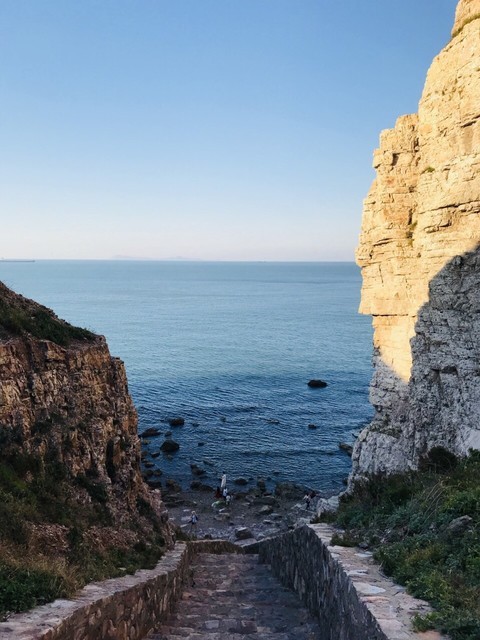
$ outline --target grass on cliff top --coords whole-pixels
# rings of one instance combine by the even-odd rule
[[[415,625],[418,631],[434,628],[450,635],[453,640],[480,640],[480,451],[472,451],[469,458],[457,461],[441,449],[434,451],[422,471],[406,475],[372,479],[367,483],[357,486],[353,495],[342,501],[334,522],[347,531],[343,536],[337,536],[335,542],[350,545],[366,542],[374,551],[374,557],[382,564],[383,570],[397,582],[406,586],[410,594],[430,602],[435,612],[415,619]]]
[[[59,319],[48,310],[38,305],[14,304],[4,300],[0,300],[0,336],[7,337],[11,335],[21,335],[28,334],[36,338],[49,340],[61,346],[68,346],[73,340],[90,341],[96,338],[95,334],[85,329],[75,327]]]
[[[74,479],[68,477],[60,464],[54,462],[46,466],[33,456],[22,455],[0,460],[0,621],[10,613],[23,611],[59,598],[69,597],[88,582],[133,573],[140,568],[153,568],[165,550],[163,539],[159,530],[154,531],[150,539],[123,547],[100,548],[87,534],[92,525],[105,526],[113,524],[105,498],[106,491],[96,479],[82,477]],[[52,525],[63,525],[67,533],[61,542],[52,533],[50,548],[40,548],[32,541],[31,528]],[[81,505],[75,497],[75,485],[86,491],[92,499],[91,504]],[[144,514],[149,505],[138,504],[139,512]]]

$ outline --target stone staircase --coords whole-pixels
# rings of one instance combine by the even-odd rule
[[[175,610],[162,626],[148,636],[148,640],[176,640],[180,638],[188,640],[239,640],[243,638],[269,640],[321,640],[322,636],[318,624],[302,605],[297,595],[285,588],[275,579],[266,566],[258,563],[258,556],[233,554],[198,554],[193,561],[189,581]]]

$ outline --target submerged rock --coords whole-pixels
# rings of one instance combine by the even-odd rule
[[[206,470],[198,466],[197,464],[193,463],[190,466],[192,474],[198,476],[205,476],[206,474]]]

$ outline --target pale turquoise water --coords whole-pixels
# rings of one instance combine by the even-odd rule
[[[168,431],[167,418],[179,415],[186,419],[185,427],[173,429],[173,436],[182,447],[171,459],[161,455],[155,462],[167,476],[179,479],[185,486],[191,479],[190,464],[210,460],[208,483],[213,484],[223,468],[230,477],[242,475],[255,480],[257,476],[300,482],[316,488],[337,489],[350,468],[350,459],[338,449],[338,441],[352,441],[352,435],[372,416],[368,401],[368,386],[371,374],[371,320],[357,314],[361,283],[359,269],[352,263],[239,263],[38,261],[34,263],[0,263],[0,279],[17,291],[50,307],[62,318],[106,335],[112,354],[121,357],[126,365],[130,389],[139,413],[140,430],[153,425]],[[329,386],[322,390],[310,390],[305,383],[314,376],[326,380]],[[151,439],[152,450],[157,450],[164,438]],[[307,429],[310,422],[318,426],[316,430]]]

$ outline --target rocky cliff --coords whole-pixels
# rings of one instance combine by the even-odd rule
[[[417,467],[420,459],[438,446],[461,456],[480,444],[480,0],[461,0],[458,5],[451,40],[434,60],[429,70],[417,114],[400,117],[393,129],[382,132],[379,149],[374,154],[375,179],[365,201],[357,262],[362,267],[363,285],[360,312],[373,315],[374,337],[374,371],[370,396],[376,412],[373,422],[360,435],[353,454],[353,478],[372,473],[398,471]]]
[[[119,545],[125,548],[154,538],[166,547],[171,541],[171,535],[159,491],[151,492],[143,482],[140,471],[140,446],[137,434],[137,417],[128,389],[124,366],[120,359],[111,357],[104,338],[62,322],[49,310],[16,294],[0,283],[0,493],[6,504],[5,518],[18,518],[17,531],[10,532],[10,544],[22,543],[42,551],[49,539],[56,541],[57,548],[68,554],[73,529],[76,537],[105,549]],[[17,502],[13,509],[12,494]]]

